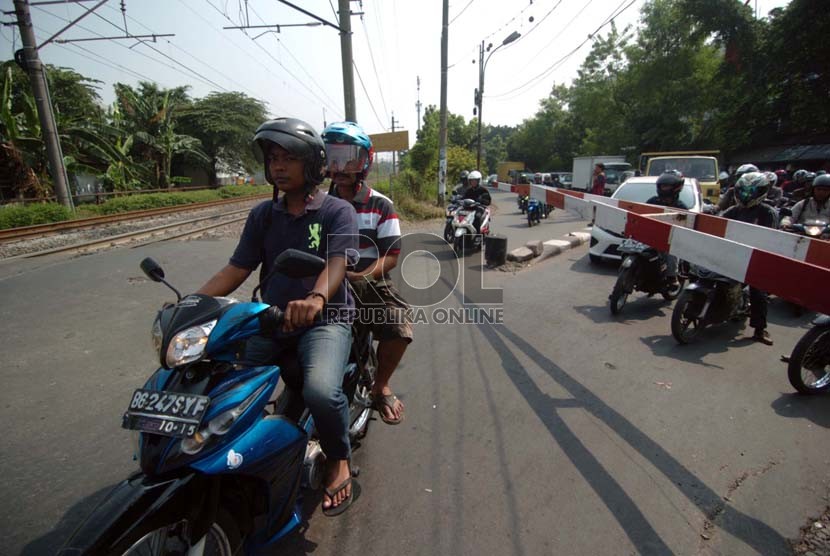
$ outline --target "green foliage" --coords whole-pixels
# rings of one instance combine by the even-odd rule
[[[226,186],[216,190],[206,190],[179,192],[140,194],[114,198],[100,205],[87,207],[92,211],[98,214],[114,214],[132,211],[183,205],[202,202],[214,201],[229,198],[265,194],[272,192],[272,186]]]
[[[0,208],[0,229],[13,228],[68,220],[73,216],[68,208],[58,204],[52,203],[45,203],[43,204],[15,205],[7,205]]]
[[[266,107],[262,102],[239,92],[220,93],[215,91],[206,97],[195,101],[184,112],[180,121],[183,132],[200,140],[202,147],[208,159],[205,164],[210,173],[211,185],[216,185],[218,172],[237,173],[244,170],[251,171],[259,167],[253,156],[251,145],[251,137],[254,131],[267,117]]]

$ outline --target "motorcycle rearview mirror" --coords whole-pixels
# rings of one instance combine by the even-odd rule
[[[277,256],[272,267],[269,271],[256,287],[252,295],[252,299],[256,301],[258,293],[262,286],[276,273],[278,273],[293,279],[299,279],[306,278],[320,274],[326,266],[326,261],[318,256],[295,249],[287,249]]]
[[[165,276],[163,268],[153,259],[148,257],[141,261],[140,266],[141,269],[148,278],[153,281],[162,283],[172,290],[177,296],[177,301],[182,299],[181,293],[164,279]]]

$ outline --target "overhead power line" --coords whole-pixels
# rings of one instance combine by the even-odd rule
[[[387,120],[389,119],[389,113],[385,101],[382,83],[378,73],[368,32],[365,22],[362,17],[361,20],[364,29],[367,45],[369,50],[370,58],[376,79],[385,115]]]
[[[302,80],[298,79],[296,75],[292,72],[280,61],[276,58],[266,49],[243,30],[243,33],[261,50],[272,60],[286,71],[291,78],[296,82],[300,84],[320,102],[329,107],[335,113],[342,116],[342,112],[330,105],[318,95]],[[229,16],[220,9],[210,0],[205,0],[210,6],[226,19],[232,23],[235,23]],[[297,90],[297,89],[289,84],[292,89]]]
[[[171,57],[150,46],[144,41],[138,41],[149,47],[156,52],[176,63],[182,68],[189,72],[194,78],[210,86],[215,86],[227,91],[224,87],[213,82],[187,66],[175,60]],[[114,39],[112,42],[128,50],[146,58],[157,64],[161,64],[179,70],[176,67],[159,60],[139,51],[133,49]],[[36,6],[32,6],[36,9],[59,20],[68,22],[69,20]],[[91,34],[104,38],[101,34],[79,24],[76,26]],[[106,19],[96,13],[96,16]],[[111,22],[107,22],[118,27]]]
[[[301,70],[305,74],[327,99],[329,107],[332,105],[336,106],[337,104],[327,93],[323,87],[319,83],[306,69],[304,64],[302,64],[288,47],[274,34],[275,38],[280,45],[296,63]],[[259,20],[263,23],[265,23],[265,21],[251,5],[250,9]]]
[[[448,25],[452,25],[452,23],[466,11],[466,9],[476,0],[470,0],[448,23]]]
[[[591,5],[594,0],[588,0],[572,18],[563,26],[561,30],[553,34],[553,38],[545,45],[532,57],[528,61],[522,69],[522,71],[528,67],[537,59],[539,55],[546,51],[555,41],[560,40],[561,33],[570,28],[571,24]]]
[[[510,90],[494,95],[486,95],[490,99],[505,97],[536,83],[539,79],[543,79],[549,75],[564,63],[568,59],[578,51],[588,42],[606,25],[636,2],[638,0],[632,0],[622,8],[621,7],[625,0],[612,11],[612,12],[586,39],[572,50],[557,60],[550,66],[534,77],[522,84]]]
[[[383,120],[379,117],[377,112],[365,85],[356,63],[352,59],[352,63],[368,102],[376,118],[380,125],[383,130],[387,130],[387,128],[384,124]]]

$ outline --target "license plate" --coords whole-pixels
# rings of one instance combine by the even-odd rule
[[[179,393],[174,392],[137,389],[134,393],[123,419],[122,427],[129,429],[167,436],[182,437],[189,437],[195,434],[210,403],[210,398],[206,396]]]

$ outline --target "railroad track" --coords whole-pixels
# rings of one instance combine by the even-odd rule
[[[251,209],[246,208],[228,212],[185,220],[121,234],[64,246],[7,257],[0,261],[7,261],[15,259],[31,258],[60,253],[66,254],[76,252],[86,253],[95,250],[127,244],[132,244],[132,248],[148,245],[153,243],[199,235],[206,231],[246,220]],[[223,219],[220,221],[194,227],[177,232],[176,228],[184,228],[204,222],[218,219]]]
[[[183,205],[123,213],[45,224],[0,230],[0,243],[8,243],[24,239],[33,239],[47,236],[66,231],[77,231],[113,223],[135,220],[163,215],[211,208],[243,202],[247,200],[259,200],[271,197],[270,193],[242,198],[238,197],[230,199]]]

